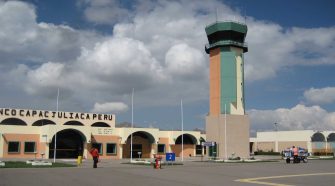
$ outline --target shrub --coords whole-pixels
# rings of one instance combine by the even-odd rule
[[[332,152],[326,152],[328,153],[324,152],[314,152],[313,155],[316,156],[334,156],[334,153]]]
[[[280,152],[275,152],[271,151],[267,152],[259,151],[258,152],[254,152],[255,155],[280,155]]]
[[[241,158],[239,157],[229,157],[228,160],[241,160]]]

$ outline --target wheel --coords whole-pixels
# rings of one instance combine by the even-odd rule
[[[309,162],[308,161],[307,158],[304,158],[303,161],[305,163]]]
[[[290,164],[288,163],[290,163],[290,158],[286,158],[286,163]]]

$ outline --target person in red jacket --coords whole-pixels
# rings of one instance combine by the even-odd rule
[[[90,151],[91,156],[92,154],[93,160],[93,168],[97,168],[97,164],[99,160],[99,152],[97,148],[95,147],[93,147]]]
[[[292,149],[293,151],[294,163],[298,163],[298,147],[293,146]]]

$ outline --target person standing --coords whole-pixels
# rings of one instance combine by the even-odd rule
[[[293,146],[292,148],[293,150],[294,163],[298,163],[298,147]]]
[[[97,168],[97,166],[99,159],[99,152],[97,148],[95,147],[93,147],[90,152],[91,156],[92,154],[93,160],[93,168]]]

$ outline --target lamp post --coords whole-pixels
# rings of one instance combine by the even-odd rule
[[[227,115],[227,111],[226,104],[225,105],[225,110],[224,125],[224,133],[225,137],[224,142],[225,140],[225,146],[224,144],[225,148],[224,151],[225,149],[225,160],[228,160],[228,156],[227,152],[228,154],[227,147],[228,143],[227,142],[227,123],[226,125],[227,119],[226,120]]]
[[[254,155],[256,151],[258,154],[258,143],[257,134],[258,130],[256,128],[256,148],[254,152]]]
[[[278,123],[275,122],[274,124],[275,130],[276,131],[275,134],[275,152],[278,152],[278,133],[277,135],[278,131]]]
[[[56,156],[57,150],[56,151],[57,147],[57,128],[55,125],[56,129],[55,135],[54,146],[54,154],[53,161],[55,164],[56,160]],[[58,87],[57,94],[57,103],[56,108],[57,106],[56,111],[57,109],[57,114],[58,116],[58,112],[59,100],[59,89]]]
[[[134,91],[134,87],[132,90],[131,105],[132,103],[131,118],[131,126],[132,130],[131,137],[130,152],[130,161],[132,164],[133,158],[133,124],[134,120],[133,115],[133,107]]]
[[[182,144],[181,149],[182,147],[181,152],[182,150],[181,156],[182,154],[181,159],[182,163],[184,158],[183,152],[184,153],[183,151],[184,149],[184,141],[183,136],[184,138],[183,131],[184,133],[183,128],[183,107],[182,98],[181,100],[181,124],[182,134],[181,141],[182,139]]]

